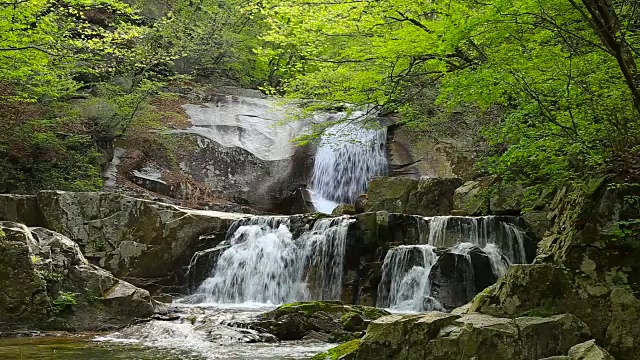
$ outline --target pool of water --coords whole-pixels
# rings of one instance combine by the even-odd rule
[[[133,359],[140,360],[172,360],[191,359],[196,360],[201,358],[190,354],[177,351],[164,351],[134,344],[121,344],[93,341],[94,335],[83,335],[81,336],[50,336],[23,338],[16,338],[0,339],[0,359],[5,360],[14,359],[37,360],[78,360],[82,359],[99,360]]]
[[[171,316],[166,319],[158,319],[131,326],[118,332],[103,334],[89,334],[10,338],[0,338],[0,359],[59,360],[115,360],[120,359],[137,360],[280,360],[307,359],[334,346],[334,344],[304,341],[273,342],[273,338],[238,326],[238,324],[250,321],[254,317],[264,312],[265,308],[241,307],[224,308],[213,305],[203,306],[174,305],[171,310]]]

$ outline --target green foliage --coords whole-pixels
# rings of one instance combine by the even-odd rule
[[[441,108],[453,111],[462,107],[472,107],[484,112],[480,117],[491,121],[482,124],[491,154],[481,166],[509,181],[519,181],[529,185],[553,186],[568,182],[584,181],[585,177],[624,172],[625,166],[638,157],[626,155],[640,143],[640,126],[635,85],[627,80],[627,67],[636,72],[633,59],[640,40],[635,27],[628,25],[637,22],[637,6],[620,2],[613,5],[618,27],[595,32],[593,22],[600,19],[587,10],[604,11],[608,8],[586,9],[586,2],[517,0],[507,1],[497,0],[480,3],[473,1],[415,1],[397,0],[342,2],[311,2],[299,0],[272,1],[261,8],[270,25],[262,52],[265,59],[288,54],[291,61],[286,67],[287,77],[275,91],[283,91],[293,98],[312,98],[333,104],[348,103],[386,111],[400,111],[419,129],[429,129]],[[497,110],[505,115],[501,117],[485,116]],[[621,57],[611,48],[621,47],[625,55]]]
[[[132,7],[119,0],[12,0],[0,3],[0,122],[0,129],[5,135],[0,141],[0,192],[31,192],[42,189],[56,189],[78,191],[97,191],[102,185],[101,175],[116,139],[123,139],[146,154],[161,154],[169,164],[175,162],[170,156],[176,149],[177,143],[167,132],[168,127],[180,127],[183,120],[177,111],[161,111],[152,102],[159,97],[160,89],[176,78],[175,72],[231,78],[242,84],[253,85],[266,79],[268,68],[251,50],[259,45],[258,30],[263,23],[245,11],[246,2],[237,0],[195,2],[184,0],[171,0],[165,3],[145,1]]]
[[[65,292],[59,291],[57,298],[52,301],[53,309],[56,314],[62,314],[72,309],[73,305],[77,304],[76,296],[78,295],[77,293]]]

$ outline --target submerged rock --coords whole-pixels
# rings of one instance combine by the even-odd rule
[[[386,310],[376,308],[356,305],[349,306],[337,301],[318,301],[316,302],[300,302],[283,305],[276,309],[265,314],[255,323],[249,324],[250,328],[275,335],[279,340],[298,340],[311,337],[316,339],[320,338],[332,342],[342,342],[362,337],[366,328],[371,321],[389,314]]]
[[[94,265],[89,264],[82,254],[77,244],[65,236],[43,228],[28,228],[22,224],[0,221],[0,328],[10,329],[24,327],[32,329],[89,331],[110,329],[124,326],[136,318],[150,316],[155,311],[149,292],[116,278],[110,273]]]

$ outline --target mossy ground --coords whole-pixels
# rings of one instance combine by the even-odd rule
[[[337,360],[348,354],[355,353],[360,345],[360,339],[354,339],[331,349],[326,352],[319,354],[315,355],[311,360]]]

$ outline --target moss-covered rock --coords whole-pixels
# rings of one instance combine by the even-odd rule
[[[283,305],[274,310],[262,315],[258,321],[249,325],[253,329],[269,333],[274,335],[281,340],[300,340],[314,333],[324,334],[327,340],[333,342],[342,342],[362,337],[366,328],[371,321],[389,314],[387,311],[377,308],[354,305],[349,306],[337,301],[317,301],[313,302],[298,302]]]
[[[485,215],[489,213],[489,201],[488,192],[489,188],[495,181],[495,177],[487,177],[476,180],[468,181],[454,191],[454,210],[460,214],[469,215]]]
[[[349,215],[355,215],[356,211],[354,205],[346,204],[340,204],[332,211],[332,215],[336,216]]]
[[[470,310],[500,316],[518,316],[524,314],[555,314],[569,311],[588,325],[596,341],[618,359],[635,360],[640,352],[640,343],[636,340],[640,330],[640,267],[640,247],[632,226],[640,217],[640,207],[635,199],[640,199],[640,185],[610,185],[602,184],[588,189],[563,189],[557,193],[552,206],[555,210],[550,215],[555,225],[539,245],[537,258],[534,264],[514,266],[486,293],[480,294],[474,299]]]
[[[576,345],[570,349],[568,355],[571,360],[614,360],[613,356],[612,356],[604,349],[597,345],[595,340],[591,340],[586,342]]]
[[[433,312],[422,315],[411,315],[407,316],[393,315],[381,318],[372,322],[357,349],[355,358],[364,360],[387,359],[398,359],[417,360],[421,359],[440,360],[460,359],[495,360],[535,360],[546,357],[564,354],[574,345],[588,339],[590,335],[587,326],[574,316],[569,314],[558,315],[544,318],[540,317],[501,318],[478,314],[472,314],[461,316],[443,313]]]
[[[315,355],[311,360],[355,360],[360,343],[360,339],[355,339],[337,346],[323,353]]]
[[[427,216],[445,215],[450,214],[453,209],[453,196],[455,189],[462,185],[462,180],[458,178],[442,179],[433,179],[417,180],[406,178],[384,177],[377,177],[370,182],[367,197],[367,212],[384,211],[407,214]]]
[[[0,222],[0,228],[6,236],[0,237],[0,329],[17,329],[21,328],[55,330],[76,330],[87,331],[113,329],[127,324],[136,318],[149,316],[155,311],[149,292],[113,277],[109,272],[88,263],[75,243],[63,235],[41,228],[28,228],[22,224],[10,222]]]

